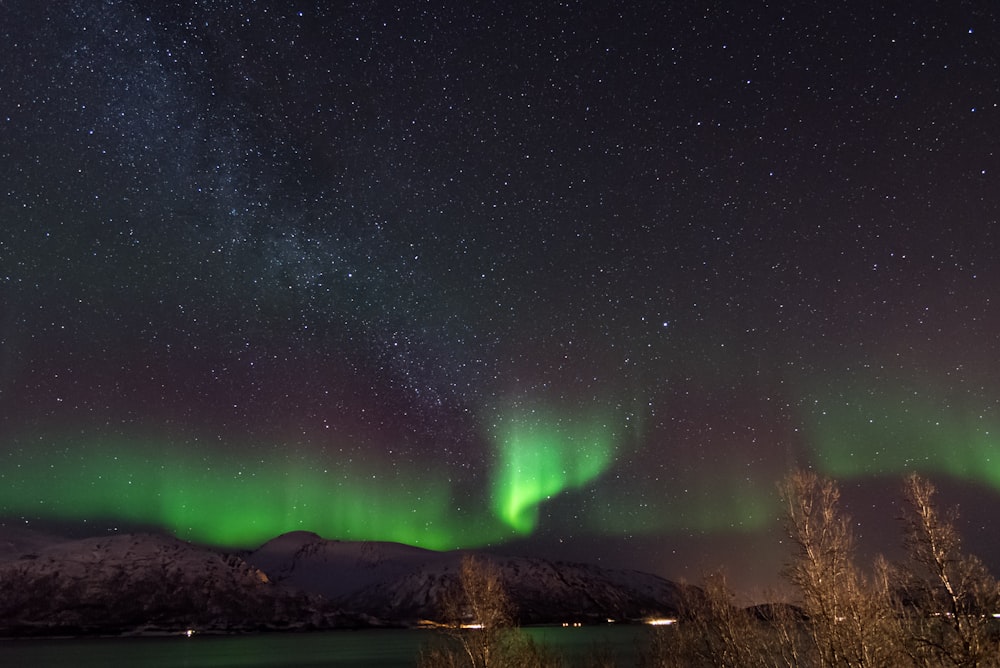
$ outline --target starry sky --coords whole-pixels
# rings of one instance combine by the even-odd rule
[[[900,477],[909,469],[926,473],[963,512],[963,532],[987,563],[1000,567],[1000,533],[988,510],[1000,500],[1000,228],[1000,20],[992,2],[736,3],[307,2],[303,0],[4,0],[0,12],[0,517],[5,524],[98,532],[151,525],[195,541],[245,548],[292,529],[313,530],[328,538],[399,541],[436,549],[479,547],[633,567],[688,580],[719,564],[749,587],[775,577],[785,556],[775,483],[794,466],[839,478],[862,540],[893,534]]]

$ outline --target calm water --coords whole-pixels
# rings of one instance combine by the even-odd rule
[[[140,666],[146,668],[224,668],[273,667],[398,668],[415,666],[420,648],[434,637],[434,632],[422,630],[367,630],[296,634],[267,634],[255,636],[87,639],[0,641],[0,667],[61,668],[95,668]],[[636,651],[643,643],[648,630],[644,627],[609,626],[573,628],[549,627],[525,629],[534,639],[567,659],[570,666],[599,649],[613,652],[622,668],[636,665]]]

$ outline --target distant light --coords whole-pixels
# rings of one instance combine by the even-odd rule
[[[646,625],[659,626],[665,626],[672,625],[676,623],[676,618],[652,618],[645,621]]]

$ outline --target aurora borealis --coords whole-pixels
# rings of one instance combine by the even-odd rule
[[[917,469],[940,485],[943,501],[961,503],[969,547],[1000,573],[1000,547],[988,510],[1000,500],[1000,186],[1000,28],[995,7],[986,2],[858,7],[751,2],[727,7],[690,3],[339,3],[220,0],[9,2],[0,5],[0,442],[0,524],[84,534],[152,527],[201,542],[248,548],[287,530],[306,529],[330,538],[398,541],[435,549],[481,547],[638,568],[689,580],[720,564],[748,588],[774,580],[784,557],[775,484],[792,466],[807,466],[842,480],[845,503],[868,539],[892,535],[899,477]]]
[[[533,415],[518,415],[508,419],[499,436],[500,465],[495,477],[493,496],[497,516],[520,533],[530,533],[537,525],[538,505],[569,488],[577,488],[598,478],[612,462],[613,439],[608,421],[568,420],[564,427],[558,418],[537,418]]]

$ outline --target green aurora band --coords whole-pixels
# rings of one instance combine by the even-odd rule
[[[374,463],[366,465],[351,460],[326,462],[325,469],[317,456],[259,457],[253,453],[273,453],[273,447],[243,447],[241,457],[188,441],[138,435],[107,437],[44,434],[19,440],[32,447],[11,449],[0,463],[0,516],[160,526],[187,540],[237,547],[253,547],[281,533],[305,529],[333,539],[394,541],[438,550],[477,547],[532,533],[538,523],[538,505],[567,490],[575,489],[599,476],[612,463],[614,435],[609,420],[569,421],[548,413],[526,412],[501,421],[494,435],[500,463],[494,472],[492,509],[462,512],[455,507],[452,487],[446,476]]]
[[[529,534],[537,527],[539,505],[564,491],[578,488],[602,474],[612,462],[614,451],[614,435],[609,420],[563,420],[553,415],[533,411],[517,413],[502,420],[493,434],[500,456],[494,479],[493,509],[499,518],[521,535]]]
[[[23,454],[6,454],[0,467],[0,516],[95,522],[117,522],[166,528],[187,540],[237,547],[252,547],[287,531],[306,530],[337,539],[394,541],[438,550],[478,546],[501,539],[510,533],[487,513],[476,516],[463,515],[453,507],[450,485],[446,481],[410,471],[385,472],[393,469],[342,462],[322,470],[305,460],[240,458],[155,439],[35,439],[36,450],[51,453],[37,459]],[[48,448],[54,442],[61,444],[57,450]]]
[[[904,392],[886,390],[842,395],[852,398],[828,403],[807,418],[809,441],[815,449],[818,464],[827,475],[843,478],[888,475],[910,470],[926,471],[979,482],[1000,490],[1000,426],[992,409],[941,401],[932,401],[918,391]]]
[[[539,525],[540,507],[562,495],[562,509],[572,505],[587,533],[598,535],[630,535],[660,532],[748,531],[768,525],[776,515],[774,495],[748,479],[741,458],[653,494],[644,481],[588,486],[613,470],[618,444],[635,435],[609,410],[596,409],[587,419],[576,411],[506,410],[490,434],[497,455],[483,502],[460,508],[448,472],[413,468],[365,457],[333,456],[306,445],[287,444],[279,457],[271,445],[247,443],[224,448],[185,436],[130,434],[104,437],[87,432],[52,432],[16,437],[19,446],[0,454],[0,518],[22,518],[98,524],[102,526],[161,527],[186,540],[231,547],[253,547],[287,531],[308,530],[332,539],[391,541],[438,550],[480,547],[531,534]]]

